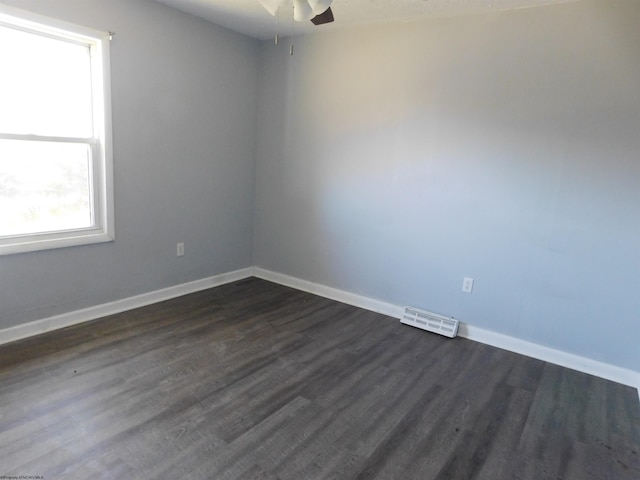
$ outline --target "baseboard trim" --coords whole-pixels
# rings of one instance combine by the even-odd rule
[[[304,280],[298,278],[256,267],[254,269],[254,276],[269,281],[310,293],[375,312],[396,318],[401,318],[403,311],[403,307],[399,307],[390,303],[378,300],[319,284]]]
[[[460,322],[459,336],[478,342],[572,369],[636,388],[640,397],[640,373],[632,370],[597,361],[537,344]],[[254,267],[254,276],[286,286],[358,307],[390,316],[398,319],[402,317],[404,307],[341,290],[261,268]]]
[[[0,345],[111,315],[156,303],[254,276],[262,279],[399,319],[402,317],[403,307],[379,300],[290,276],[258,267],[249,267],[115,301],[55,316],[0,330]],[[636,388],[640,397],[640,372],[597,361],[470,325],[460,321],[459,335],[465,338],[593,375]]]
[[[222,285],[253,276],[253,267],[242,269],[170,287],[103,304],[55,316],[0,330],[0,345],[59,329],[119,313],[141,307]]]
[[[459,335],[465,338],[537,359],[609,380],[638,389],[639,398],[640,400],[640,373],[632,370],[597,361],[587,358],[502,334],[461,323]]]

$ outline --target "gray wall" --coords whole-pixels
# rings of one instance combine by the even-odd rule
[[[385,26],[296,39],[296,55],[289,57],[286,45],[262,44],[259,117],[254,260],[258,266],[400,305],[409,304],[456,317],[472,325],[630,369],[640,369],[640,2],[601,0],[478,16]],[[460,292],[464,275],[476,278],[473,295]]]
[[[255,41],[149,0],[2,0],[8,4],[97,29],[117,32],[111,46],[113,128],[114,138],[116,242],[112,243],[0,257],[0,329],[10,326],[250,266],[252,262],[253,197],[255,174],[255,142],[258,82],[258,45]],[[176,242],[185,242],[186,256],[176,258]]]

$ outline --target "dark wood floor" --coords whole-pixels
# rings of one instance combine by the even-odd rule
[[[397,320],[256,279],[250,279],[0,347],[0,475],[41,475],[46,479],[147,478],[299,480],[322,479],[561,479],[640,480],[640,406],[635,389],[460,338],[448,339],[402,325]]]

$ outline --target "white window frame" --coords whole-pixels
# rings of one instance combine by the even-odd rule
[[[89,145],[91,153],[91,165],[92,225],[86,228],[0,237],[0,255],[20,253],[113,241],[115,239],[114,226],[113,167],[111,117],[109,33],[79,26],[0,4],[0,24],[22,29],[42,35],[80,43],[89,47],[91,55],[93,112],[93,136],[85,138],[78,138],[16,134],[0,132],[0,139],[51,142],[69,142]]]

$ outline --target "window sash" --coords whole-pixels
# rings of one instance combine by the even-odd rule
[[[6,108],[0,114],[0,132],[61,136],[94,136],[93,113],[94,106],[92,85],[97,79],[93,78],[91,53],[96,43],[92,40],[80,41],[20,26],[13,27],[0,22],[0,39],[7,42],[0,45],[5,71],[0,80],[0,95]]]
[[[68,231],[75,231],[92,230],[99,226],[97,220],[96,213],[100,207],[100,199],[96,196],[100,190],[99,143],[95,140],[42,137],[27,136],[17,135],[7,135],[7,140],[18,141],[22,140],[27,141],[31,144],[39,142],[50,144],[67,144],[80,146],[84,146],[87,157],[86,169],[88,184],[88,190],[87,195],[83,197],[88,201],[89,207],[89,224],[86,226],[79,226],[59,229],[49,228],[38,230],[31,230],[20,233],[2,233],[6,229],[0,228],[0,239],[6,238],[10,238],[14,239],[36,235],[58,233]],[[46,168],[46,164],[52,160],[46,158],[36,158],[34,163],[41,167]],[[64,201],[58,203],[52,202],[51,207],[60,207],[64,206]],[[0,146],[5,138],[5,135],[0,135]],[[44,215],[45,220],[48,215]]]

